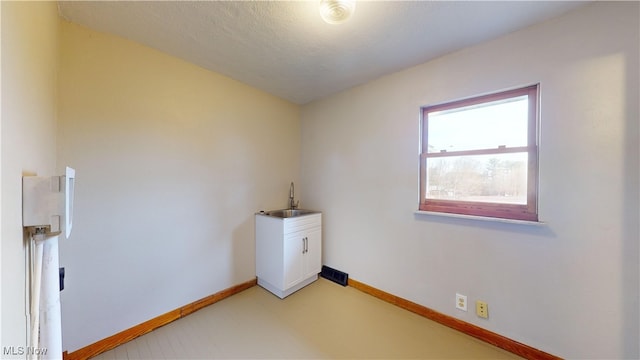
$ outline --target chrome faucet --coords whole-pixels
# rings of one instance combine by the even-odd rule
[[[297,202],[294,201],[294,184],[292,181],[290,186],[289,203],[289,209],[295,209],[298,207],[299,201]]]

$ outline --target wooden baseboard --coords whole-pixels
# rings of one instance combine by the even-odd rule
[[[348,285],[373,296],[449,327],[510,352],[528,359],[537,359],[560,360],[560,358],[477,326],[438,312],[418,304],[349,278]],[[63,352],[63,360],[84,360],[98,355],[183,317],[214,303],[257,285],[257,278],[249,281],[239,284],[164,314],[80,349],[71,353]]]
[[[427,318],[488,343],[525,358],[527,359],[554,360],[559,360],[561,358],[542,351],[482,328],[436,311],[365,284],[349,278],[348,285],[368,294]]]
[[[98,355],[152,331],[160,327],[190,314],[207,306],[252,287],[257,284],[257,278],[243,283],[236,285],[204,298],[166,313],[128,329],[80,349],[71,353],[63,352],[63,360],[84,360]]]

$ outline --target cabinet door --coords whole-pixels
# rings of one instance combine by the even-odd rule
[[[306,231],[298,231],[285,235],[284,240],[283,276],[284,290],[294,285],[303,280],[304,255]]]
[[[304,255],[304,271],[303,278],[305,279],[311,276],[316,275],[321,272],[322,261],[322,257],[321,253],[322,249],[321,238],[321,227],[310,229],[305,234],[307,245],[307,251]]]

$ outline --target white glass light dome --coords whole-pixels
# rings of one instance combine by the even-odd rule
[[[320,15],[324,21],[330,24],[339,24],[345,22],[352,15],[355,10],[355,0],[320,0]]]

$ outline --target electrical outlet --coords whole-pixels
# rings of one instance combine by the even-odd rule
[[[467,311],[467,296],[456,293],[456,308],[460,310]]]
[[[476,315],[482,318],[488,318],[488,305],[486,302],[478,300],[477,302],[476,300]]]

